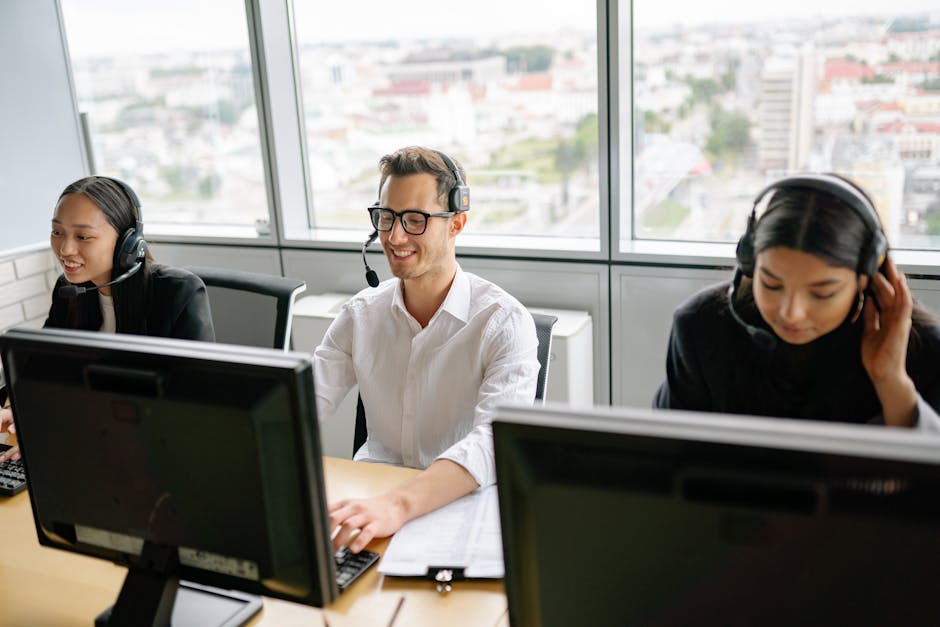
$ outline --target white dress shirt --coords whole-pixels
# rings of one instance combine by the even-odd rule
[[[368,438],[354,459],[397,464],[424,469],[438,458],[449,459],[464,467],[482,487],[495,482],[495,465],[491,422],[498,405],[533,403],[539,367],[536,332],[531,314],[514,298],[499,287],[459,268],[445,300],[424,329],[405,308],[400,279],[394,278],[359,293],[343,307],[314,353],[315,386],[320,420],[329,419],[354,384],[358,383],[367,418]]]

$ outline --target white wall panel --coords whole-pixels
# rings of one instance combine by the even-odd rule
[[[202,266],[225,267],[247,271],[281,276],[281,268],[277,248],[197,245],[149,242],[149,246],[156,262],[178,266],[195,265]]]
[[[689,296],[705,286],[731,278],[731,270],[629,266],[612,269],[612,356],[613,405],[650,406],[655,392],[665,376],[665,360],[673,310]]]

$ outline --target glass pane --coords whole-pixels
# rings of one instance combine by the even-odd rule
[[[241,236],[268,235],[268,213],[244,1],[240,0],[212,0],[198,3],[156,0],[61,0],[80,112],[86,113],[94,151],[95,172],[125,179],[140,195],[147,232]]]
[[[362,208],[376,201],[378,176],[377,163],[381,156],[405,145],[424,145],[446,151],[461,162],[468,174],[472,202],[470,231],[476,233],[599,238],[596,8],[593,1],[562,2],[482,0],[466,7],[426,0],[368,1],[349,3],[294,2],[299,45],[312,198],[311,228],[368,229]]]
[[[634,160],[633,219],[635,238],[734,241],[741,233],[754,197],[765,184],[789,173],[810,171],[842,173],[856,180],[872,194],[892,244],[901,247],[940,247],[940,28],[934,0],[857,0],[851,4],[826,0],[766,4],[731,0],[703,3],[690,0],[634,0],[633,5],[633,81],[622,81],[621,90],[633,89]],[[621,205],[629,212],[629,197]]]

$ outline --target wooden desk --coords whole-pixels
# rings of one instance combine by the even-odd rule
[[[0,624],[12,627],[43,625],[89,627],[100,612],[115,601],[126,574],[126,569],[105,561],[40,546],[37,539],[28,496],[26,492],[13,497],[0,497]],[[406,599],[395,622],[395,627],[428,626],[507,626],[507,605],[502,581],[458,582],[450,594],[438,594],[431,582],[386,578],[373,567],[324,611],[285,601],[264,597],[264,609],[249,624],[253,626],[288,626],[322,627],[325,617],[330,627],[385,627],[400,598]],[[377,494],[417,472],[410,469],[324,458],[328,501]],[[385,539],[372,542],[368,548],[383,553],[389,541]]]

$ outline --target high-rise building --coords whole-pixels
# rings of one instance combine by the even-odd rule
[[[813,106],[816,90],[815,51],[812,44],[806,44],[799,48],[780,48],[765,61],[761,76],[758,110],[758,126],[760,135],[758,143],[759,166],[762,172],[770,170],[794,171],[805,167],[812,147],[814,124]]]

